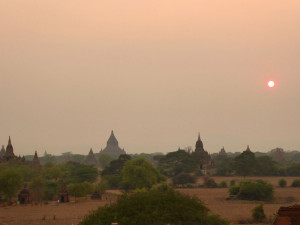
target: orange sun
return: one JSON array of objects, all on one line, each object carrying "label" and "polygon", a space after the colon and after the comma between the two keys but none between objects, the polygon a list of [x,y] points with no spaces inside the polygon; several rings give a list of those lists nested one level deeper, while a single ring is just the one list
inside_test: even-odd
[{"label": "orange sun", "polygon": [[273,81],[268,81],[268,87],[273,88],[275,86],[275,82]]}]

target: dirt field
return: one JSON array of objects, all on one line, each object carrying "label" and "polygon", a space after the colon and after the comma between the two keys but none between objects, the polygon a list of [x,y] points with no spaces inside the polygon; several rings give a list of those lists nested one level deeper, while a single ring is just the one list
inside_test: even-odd
[{"label": "dirt field", "polygon": [[[96,201],[85,198],[74,204],[74,199],[69,203],[56,205],[58,203],[52,202],[47,205],[31,205],[23,206],[19,205],[0,207],[0,225],[42,225],[46,224],[53,225],[77,225],[88,212],[106,204],[116,199],[116,194],[121,193],[117,191],[111,191],[107,200]],[[239,221],[251,218],[251,209],[258,205],[258,202],[226,200],[228,196],[228,192],[227,188],[207,189],[209,188],[196,188],[194,189],[179,189],[180,192],[193,196],[195,196],[202,200],[209,209],[214,212],[229,220],[232,225],[236,225],[240,224]],[[289,206],[300,202],[300,188],[281,188],[275,187],[275,202],[271,203],[265,203],[264,207],[266,215],[270,216],[277,212],[280,206]],[[276,186],[279,179],[278,177],[265,177],[260,179],[264,179]],[[233,178],[215,177],[216,182],[218,183],[222,181],[229,181]],[[285,178],[288,182],[288,186],[296,178]],[[291,200],[287,199],[288,196]],[[291,199],[292,196],[295,200]],[[254,179],[258,179],[256,176]]]}]

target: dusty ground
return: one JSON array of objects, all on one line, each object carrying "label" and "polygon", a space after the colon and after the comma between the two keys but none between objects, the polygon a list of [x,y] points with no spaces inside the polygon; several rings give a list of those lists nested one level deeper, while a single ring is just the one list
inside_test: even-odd
[{"label": "dusty ground", "polygon": [[[115,191],[111,191],[107,200],[105,199],[100,201],[90,200],[86,198],[80,199],[79,202],[75,203],[73,197],[70,203],[60,204],[58,206],[56,202],[51,202],[47,205],[31,205],[23,206],[19,205],[9,206],[0,206],[0,225],[42,225],[46,224],[53,225],[77,225],[88,212],[115,200],[117,196],[115,195],[121,192]],[[209,209],[227,219],[234,225],[239,224],[239,221],[251,218],[251,209],[258,205],[258,202],[226,200],[228,196],[228,192],[227,188],[208,189],[206,188],[196,188],[194,189],[179,189],[179,191],[192,196],[196,196],[204,202]],[[295,204],[300,202],[300,188],[279,188],[275,187],[275,197],[276,199],[274,203],[265,203],[264,208],[267,216],[271,216],[278,211],[280,206],[286,206]],[[266,180],[276,186],[279,178],[265,177],[261,179]],[[224,180],[233,180],[231,178],[218,177],[214,180],[218,183]],[[288,186],[295,178],[285,178],[288,182]],[[293,197],[294,201],[287,202],[287,197]]]}]

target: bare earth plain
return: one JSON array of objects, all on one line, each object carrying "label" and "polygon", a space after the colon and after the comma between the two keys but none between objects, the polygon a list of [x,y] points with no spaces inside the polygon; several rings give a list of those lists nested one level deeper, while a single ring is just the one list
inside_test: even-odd
[{"label": "bare earth plain", "polygon": [[[117,197],[116,196],[122,192],[116,191],[111,191],[101,200],[91,200],[88,198],[81,198],[75,203],[72,197],[70,203],[58,204],[53,201],[48,204],[34,205],[24,205],[0,206],[0,225],[41,225],[45,224],[54,225],[78,225],[85,215],[101,206],[115,201]],[[193,188],[191,189],[177,189],[182,193],[199,198],[211,211],[229,220],[232,225],[236,225],[243,224],[239,222],[251,218],[251,209],[258,205],[258,202],[234,200],[225,200],[228,196],[228,188]],[[281,188],[277,187],[277,184],[280,177],[252,177],[246,179],[262,179],[269,182],[275,186],[275,199],[273,203],[264,203],[264,209],[267,217],[274,215],[278,210],[280,206],[287,206],[297,204],[300,202],[300,188],[289,188],[291,187]],[[228,182],[233,179],[237,180],[241,178],[225,177],[213,177],[217,183],[224,181]],[[285,177],[289,186],[296,177]],[[202,183],[200,179],[198,183]]]}]

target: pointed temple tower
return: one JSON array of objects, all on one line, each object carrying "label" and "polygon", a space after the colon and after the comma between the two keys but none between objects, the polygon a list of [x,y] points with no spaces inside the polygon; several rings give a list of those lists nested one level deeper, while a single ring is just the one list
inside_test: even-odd
[{"label": "pointed temple tower", "polygon": [[3,157],[2,157],[4,161],[14,160],[17,159],[17,158],[14,153],[12,144],[11,143],[11,139],[9,135],[8,145],[7,145],[5,153]]},{"label": "pointed temple tower", "polygon": [[224,147],[220,150],[219,155],[220,156],[226,157],[227,155],[226,151],[225,151]]},{"label": "pointed temple tower", "polygon": [[249,149],[249,145],[247,145],[247,149],[244,151],[248,151],[251,152],[250,147]]},{"label": "pointed temple tower", "polygon": [[11,139],[9,135],[9,137],[8,144],[6,148],[6,151],[4,157],[5,158],[8,160],[16,158],[16,156],[15,156],[13,151],[13,147],[11,143]]},{"label": "pointed temple tower", "polygon": [[198,153],[205,152],[204,148],[203,147],[203,143],[200,137],[200,132],[198,135],[198,140],[196,142],[195,152],[200,152]]},{"label": "pointed temple tower", "polygon": [[196,151],[192,152],[193,157],[198,161],[199,169],[201,169],[202,173],[206,175],[206,174],[210,174],[210,171],[213,167],[213,163],[211,157],[208,153],[208,152],[204,150],[203,143],[200,137],[200,132],[198,135],[198,138],[196,142],[195,150]]},{"label": "pointed temple tower", "polygon": [[124,154],[126,154],[125,150],[120,148],[118,144],[118,142],[115,136],[113,131],[112,131],[110,136],[107,142],[107,146],[102,150],[101,149],[100,153],[104,153],[112,155],[117,156]]},{"label": "pointed temple tower", "polygon": [[32,162],[32,166],[35,167],[40,167],[41,165],[39,159],[37,155],[37,151],[35,151],[35,154]]},{"label": "pointed temple tower", "polygon": [[0,151],[0,158],[4,156],[5,154],[5,149],[3,144],[2,147]]},{"label": "pointed temple tower", "polygon": [[95,165],[97,164],[97,160],[94,155],[92,148],[91,148],[88,155],[85,160],[84,163],[87,164]]}]

